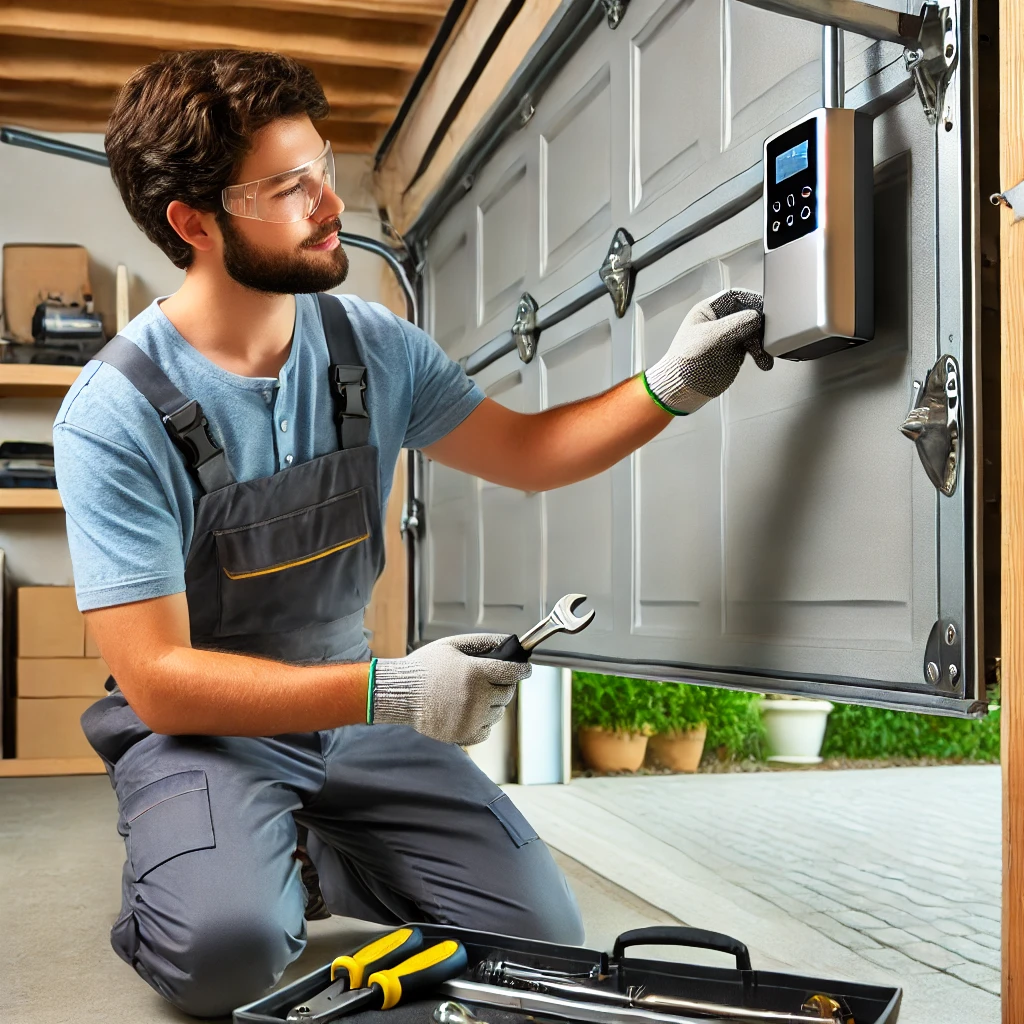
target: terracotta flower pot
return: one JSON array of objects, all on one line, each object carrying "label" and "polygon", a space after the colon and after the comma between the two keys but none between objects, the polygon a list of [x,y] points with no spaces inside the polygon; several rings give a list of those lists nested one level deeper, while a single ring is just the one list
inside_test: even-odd
[{"label": "terracotta flower pot", "polygon": [[594,727],[580,727],[578,734],[580,748],[583,759],[589,767],[597,771],[636,771],[643,765],[648,739],[647,735],[608,731]]},{"label": "terracotta flower pot", "polygon": [[697,771],[704,747],[707,731],[707,726],[703,724],[691,730],[653,735],[649,741],[649,749],[656,762],[677,772],[693,773]]}]

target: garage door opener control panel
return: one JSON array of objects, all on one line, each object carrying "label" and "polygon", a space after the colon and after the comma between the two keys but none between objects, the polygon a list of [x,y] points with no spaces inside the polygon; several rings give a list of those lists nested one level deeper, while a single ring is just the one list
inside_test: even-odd
[{"label": "garage door opener control panel", "polygon": [[765,349],[773,355],[795,360],[813,359],[871,339],[874,333],[873,258],[873,146],[871,117],[851,109],[822,107],[802,121],[768,138],[764,145],[764,283]]}]

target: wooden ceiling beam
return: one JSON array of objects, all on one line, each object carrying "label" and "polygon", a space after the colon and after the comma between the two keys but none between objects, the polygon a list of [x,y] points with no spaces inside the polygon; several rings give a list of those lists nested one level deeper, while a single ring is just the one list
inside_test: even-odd
[{"label": "wooden ceiling beam", "polygon": [[433,34],[430,26],[308,14],[296,15],[268,9],[250,10],[241,18],[235,9],[202,5],[188,18],[181,8],[152,3],[127,15],[119,0],[11,0],[0,7],[0,34],[38,39],[73,39],[86,46],[102,43],[156,47],[163,50],[224,47],[285,52],[301,60],[326,64],[395,68],[414,73],[425,55]]},{"label": "wooden ceiling beam", "polygon": [[[162,52],[154,48],[101,44],[84,49],[72,40],[41,40],[0,35],[0,79],[59,84],[88,88],[108,88],[116,92],[138,68],[157,59]],[[333,108],[366,105],[399,105],[412,79],[412,73],[389,68],[351,67],[306,62],[321,83]]]},{"label": "wooden ceiling beam", "polygon": [[[449,0],[216,0],[218,5],[224,7],[264,8],[293,14],[309,13],[376,20],[390,20],[423,23],[437,27],[447,10]],[[209,6],[208,0],[162,0],[167,4],[193,8]]]}]

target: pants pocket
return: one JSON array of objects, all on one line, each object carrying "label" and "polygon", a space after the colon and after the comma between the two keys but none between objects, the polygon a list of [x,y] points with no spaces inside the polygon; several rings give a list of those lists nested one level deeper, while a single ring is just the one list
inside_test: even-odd
[{"label": "pants pocket", "polygon": [[502,825],[517,847],[521,847],[538,839],[538,835],[507,794],[501,794],[489,803],[488,807]]},{"label": "pants pocket", "polygon": [[127,830],[129,862],[136,882],[140,882],[153,869],[182,854],[216,847],[206,773],[201,770],[191,770],[170,775],[140,788],[125,798],[122,804],[121,817]]}]

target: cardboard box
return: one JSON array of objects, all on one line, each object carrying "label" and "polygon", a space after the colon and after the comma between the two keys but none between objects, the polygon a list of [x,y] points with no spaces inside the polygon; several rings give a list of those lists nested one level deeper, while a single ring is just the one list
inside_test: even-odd
[{"label": "cardboard box", "polygon": [[17,728],[16,757],[21,758],[59,758],[92,756],[94,752],[85,737],[80,724],[80,717],[94,701],[91,697],[61,697],[41,699],[17,699]]},{"label": "cardboard box", "polygon": [[18,589],[18,658],[83,658],[86,649],[84,616],[77,609],[74,587],[22,587]]},{"label": "cardboard box", "polygon": [[19,658],[17,664],[17,694],[20,698],[90,697],[97,699],[105,695],[104,684],[110,673],[105,663],[100,658],[62,658],[54,659],[32,658]]},{"label": "cardboard box", "polygon": [[32,334],[32,319],[36,306],[50,296],[58,296],[67,304],[84,303],[86,296],[92,296],[88,251],[80,245],[52,245],[6,244],[3,248],[3,307],[6,336],[14,341],[31,344],[34,340]]}]

